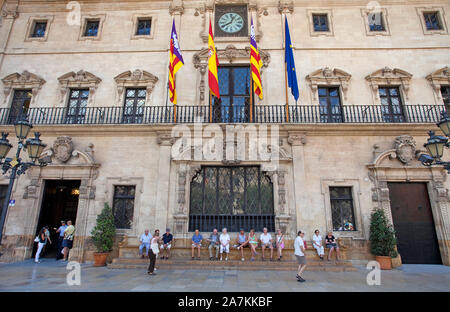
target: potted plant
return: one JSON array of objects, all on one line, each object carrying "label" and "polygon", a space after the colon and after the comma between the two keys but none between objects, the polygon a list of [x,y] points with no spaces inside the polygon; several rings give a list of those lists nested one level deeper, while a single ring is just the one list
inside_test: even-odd
[{"label": "potted plant", "polygon": [[97,217],[96,224],[92,231],[91,230],[92,239],[96,247],[97,252],[94,255],[94,266],[105,266],[108,254],[112,250],[116,229],[114,222],[114,217],[111,208],[106,202],[102,211]]},{"label": "potted plant", "polygon": [[386,217],[384,210],[380,209],[376,209],[371,215],[370,236],[370,250],[372,254],[376,256],[376,261],[380,264],[380,268],[386,270],[392,269],[392,260],[390,259],[397,257],[395,232],[393,228],[389,223]]}]

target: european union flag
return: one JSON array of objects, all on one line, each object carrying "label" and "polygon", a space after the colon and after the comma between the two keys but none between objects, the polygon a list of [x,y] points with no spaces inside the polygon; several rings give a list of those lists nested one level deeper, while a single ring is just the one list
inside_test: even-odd
[{"label": "european union flag", "polygon": [[289,88],[291,88],[291,92],[297,102],[299,96],[299,92],[297,80],[296,73],[294,58],[293,51],[287,19],[285,17],[285,60],[287,73],[288,83]]}]

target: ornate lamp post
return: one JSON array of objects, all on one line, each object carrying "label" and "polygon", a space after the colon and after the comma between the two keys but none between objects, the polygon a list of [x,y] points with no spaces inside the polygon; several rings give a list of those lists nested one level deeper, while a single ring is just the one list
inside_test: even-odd
[{"label": "ornate lamp post", "polygon": [[428,133],[430,137],[428,139],[424,146],[427,150],[429,154],[421,154],[419,158],[423,165],[427,166],[436,165],[443,165],[446,170],[450,173],[450,162],[440,161],[443,155],[444,147],[450,148],[450,143],[447,141],[450,136],[450,118],[445,111],[441,112],[442,118],[436,125],[441,129],[445,136],[436,136],[434,131],[429,131]]},{"label": "ornate lamp post", "polygon": [[[26,170],[32,166],[45,166],[51,161],[49,158],[39,159],[39,157],[46,146],[40,139],[40,133],[35,131],[35,138],[30,138],[25,141],[32,126],[27,120],[18,120],[14,125],[16,135],[18,139],[18,145],[15,157],[11,158],[6,157],[12,146],[7,138],[9,133],[2,132],[0,142],[0,165],[4,175],[5,174],[10,171],[10,179],[6,196],[3,205],[0,221],[0,245],[2,238],[3,230],[9,204],[11,194],[15,178],[20,175],[26,172]],[[27,151],[31,162],[24,162],[20,157],[20,153],[24,147]]]}]

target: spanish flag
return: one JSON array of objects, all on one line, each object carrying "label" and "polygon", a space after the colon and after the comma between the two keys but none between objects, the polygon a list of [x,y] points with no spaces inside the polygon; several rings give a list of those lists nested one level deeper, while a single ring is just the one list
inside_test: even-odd
[{"label": "spanish flag", "polygon": [[183,57],[182,57],[175,26],[175,21],[173,21],[172,31],[170,41],[170,52],[169,75],[169,90],[170,100],[175,106],[177,102],[177,98],[175,82],[175,75],[178,70],[184,65]]},{"label": "spanish flag", "polygon": [[210,21],[209,29],[208,46],[209,51],[208,68],[208,77],[209,87],[211,94],[218,98],[220,98],[218,79],[218,69],[219,63],[215,46],[214,41],[212,29],[211,20]]},{"label": "spanish flag", "polygon": [[261,60],[259,52],[257,46],[254,28],[253,21],[251,18],[251,26],[250,41],[251,45],[250,60],[252,76],[254,92],[262,101],[263,95],[261,79],[260,70],[263,64]]}]

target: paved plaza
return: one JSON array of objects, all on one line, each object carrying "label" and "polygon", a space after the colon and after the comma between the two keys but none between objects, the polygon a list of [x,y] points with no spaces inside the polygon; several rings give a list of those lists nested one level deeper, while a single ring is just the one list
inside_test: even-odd
[{"label": "paved plaza", "polygon": [[234,291],[238,292],[281,291],[289,292],[294,291],[424,291],[428,292],[445,291],[450,291],[450,267],[439,265],[405,265],[391,271],[381,271],[381,286],[368,286],[366,282],[366,276],[369,271],[363,266],[357,266],[358,272],[304,272],[304,278],[308,281],[304,283],[298,283],[294,277],[295,273],[287,271],[260,271],[216,270],[158,270],[156,276],[148,276],[145,271],[138,269],[109,269],[105,267],[94,267],[89,263],[81,265],[81,285],[69,286],[66,282],[67,271],[66,263],[43,258],[41,264],[35,264],[32,260],[16,263],[0,264],[0,291],[96,291],[162,291],[185,292],[210,291]]}]

